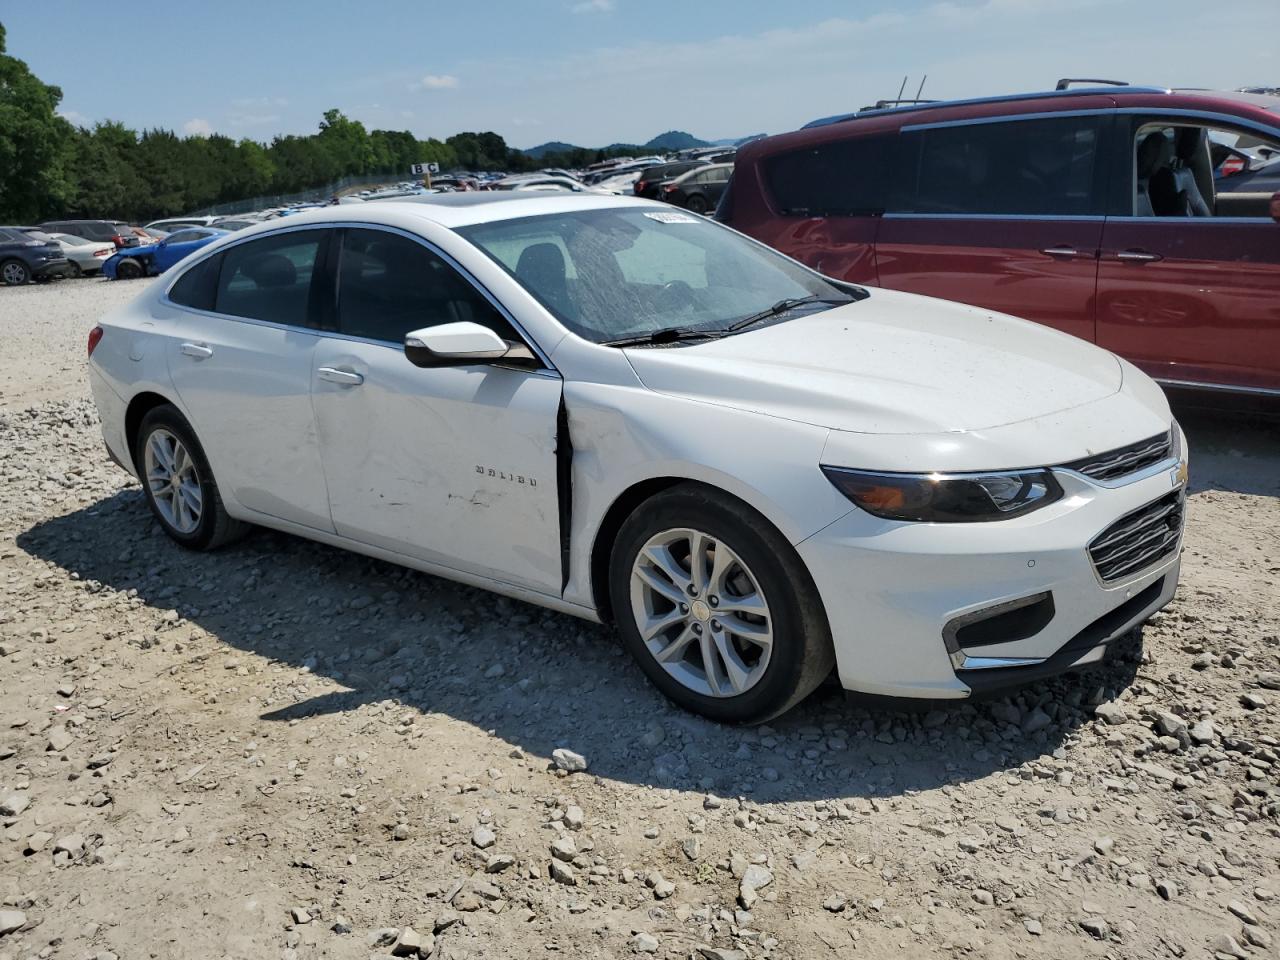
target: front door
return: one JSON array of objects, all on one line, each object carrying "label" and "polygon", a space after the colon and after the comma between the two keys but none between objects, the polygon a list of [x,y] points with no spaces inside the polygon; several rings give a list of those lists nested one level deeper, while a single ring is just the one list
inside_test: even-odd
[{"label": "front door", "polygon": [[327,532],[332,530],[311,402],[310,388],[317,334],[314,325],[320,296],[319,264],[327,230],[289,231],[237,245],[201,262],[181,276],[169,293],[174,303],[206,312],[174,311],[173,331],[166,344],[169,374],[223,490],[245,507],[263,514]]},{"label": "front door", "polygon": [[1097,259],[1105,211],[1104,172],[1098,160],[1104,117],[1096,114],[978,123],[966,122],[903,128],[898,185],[874,242],[879,283],[885,287],[962,302],[1039,322],[1087,340],[1094,340]]},{"label": "front door", "polygon": [[[1131,139],[1133,215],[1110,218],[1104,230],[1098,289],[1098,343],[1135,362],[1150,375],[1168,382],[1280,392],[1280,226],[1269,216],[1269,193],[1232,189],[1228,178],[1215,180],[1211,156],[1214,143],[1263,142],[1271,149],[1280,149],[1280,141],[1260,141],[1257,134],[1208,125],[1190,118],[1181,124],[1175,116],[1134,120]],[[1138,169],[1138,143],[1147,143],[1143,154],[1157,158],[1154,169]]]},{"label": "front door", "polygon": [[401,346],[406,332],[436,324],[469,320],[490,326],[509,340],[519,336],[500,311],[451,263],[418,240],[389,230],[345,229],[338,272],[337,333],[321,338],[313,357],[313,399],[332,516],[339,535],[411,557],[556,595],[561,592],[560,535],[556,476],[556,424],[563,384],[556,372],[480,364],[422,370],[409,362]]}]

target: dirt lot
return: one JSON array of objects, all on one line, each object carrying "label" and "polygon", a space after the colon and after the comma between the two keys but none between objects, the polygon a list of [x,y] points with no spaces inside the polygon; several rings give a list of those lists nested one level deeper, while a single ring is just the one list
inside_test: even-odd
[{"label": "dirt lot", "polygon": [[[1027,957],[1276,957],[1280,898],[1280,459],[1277,423],[1182,411],[1192,437],[1194,486],[1178,600],[1146,629],[1144,648],[1113,667],[1034,687],[1014,700],[901,714],[862,708],[827,689],[774,725],[747,730],[713,725],[668,707],[602,628],[297,539],[265,532],[211,557],[181,552],[151,523],[137,485],[106,461],[83,373],[83,340],[94,316],[138,292],[138,285],[75,281],[0,293],[0,960],[141,958],[504,957],[822,958]],[[550,756],[563,746],[589,761],[587,772],[557,773]]]}]

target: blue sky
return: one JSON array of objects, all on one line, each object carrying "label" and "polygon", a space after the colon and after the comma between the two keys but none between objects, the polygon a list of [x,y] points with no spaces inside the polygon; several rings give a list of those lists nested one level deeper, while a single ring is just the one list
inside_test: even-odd
[{"label": "blue sky", "polygon": [[1280,1],[1235,0],[1229,6],[1194,0],[978,0],[838,2],[831,0],[494,0],[451,4],[371,0],[359,4],[332,0],[226,0],[114,6],[71,0],[60,3],[54,30],[47,2],[0,0],[10,53],[26,60],[41,78],[64,88],[63,113],[78,124],[113,118],[138,128],[155,126],[268,140],[277,133],[311,133],[326,108],[335,107],[373,127],[410,130],[421,137],[491,129],[521,148],[554,139],[590,146],[644,140],[673,127],[707,139],[783,130],[896,93],[904,74],[929,76],[925,96],[954,97],[1049,88],[1059,76],[1100,76],[1179,86],[1233,87],[1245,84],[1280,84]]}]

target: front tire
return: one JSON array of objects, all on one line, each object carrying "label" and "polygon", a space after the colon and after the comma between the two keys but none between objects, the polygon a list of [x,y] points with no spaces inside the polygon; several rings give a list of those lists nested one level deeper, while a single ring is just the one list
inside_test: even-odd
[{"label": "front tire", "polygon": [[194,550],[213,550],[243,535],[248,526],[227,514],[211,469],[203,450],[186,420],[174,406],[162,405],[151,410],[143,417],[135,442],[134,456],[148,504],[166,534],[183,547]]},{"label": "front tire", "polygon": [[31,277],[30,269],[20,260],[12,259],[0,264],[0,277],[6,285],[13,286],[24,285],[30,281]]},{"label": "front tire", "polygon": [[124,258],[116,265],[116,278],[122,280],[131,280],[141,278],[144,274],[144,270],[141,263],[135,259],[129,258]]},{"label": "front tire", "polygon": [[809,573],[789,543],[761,514],[717,491],[685,483],[645,501],[624,523],[612,549],[609,580],[612,608],[624,643],[651,681],[676,704],[717,721],[759,723],[783,713],[808,695],[832,670],[834,655],[827,617]]}]

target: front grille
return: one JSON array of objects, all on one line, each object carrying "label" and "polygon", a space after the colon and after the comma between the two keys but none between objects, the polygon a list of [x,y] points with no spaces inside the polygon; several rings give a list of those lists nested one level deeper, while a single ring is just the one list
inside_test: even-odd
[{"label": "front grille", "polygon": [[1177,548],[1183,524],[1183,490],[1176,490],[1145,506],[1126,515],[1093,540],[1087,549],[1099,578],[1105,582],[1111,582],[1152,565],[1173,553]]},{"label": "front grille", "polygon": [[1096,480],[1110,481],[1122,478],[1170,458],[1172,454],[1171,434],[1167,432],[1125,447],[1109,451],[1063,465],[1065,469],[1076,471]]}]

